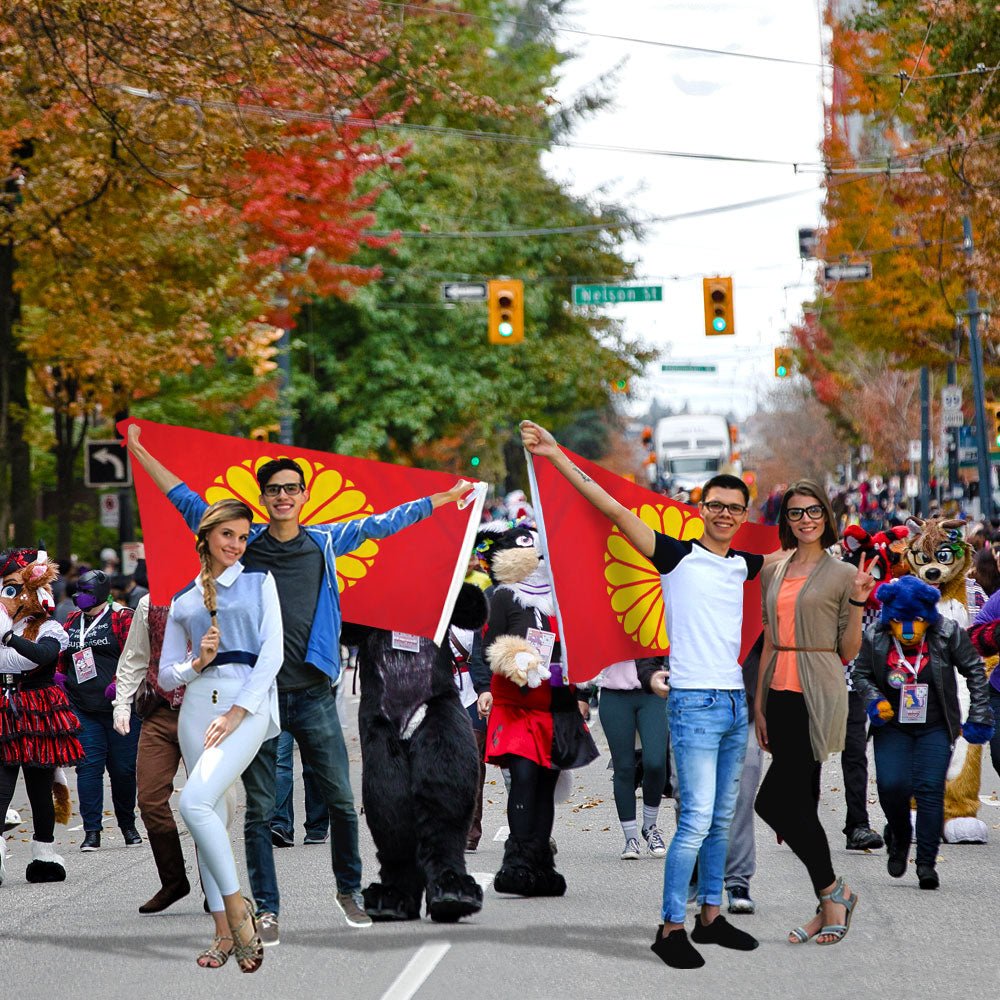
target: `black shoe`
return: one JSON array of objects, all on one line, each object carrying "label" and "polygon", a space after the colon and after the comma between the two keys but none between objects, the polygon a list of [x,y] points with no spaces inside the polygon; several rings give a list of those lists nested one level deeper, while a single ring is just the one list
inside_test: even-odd
[{"label": "black shoe", "polygon": [[883,838],[879,836],[877,832],[865,825],[851,830],[846,839],[846,849],[860,851],[877,850],[884,846]]},{"label": "black shoe", "polygon": [[887,862],[887,870],[889,875],[894,878],[900,878],[906,873],[908,861],[909,842],[898,845],[888,824],[884,827],[883,836],[888,853]]},{"label": "black shoe", "polygon": [[703,924],[700,917],[696,918],[694,928],[691,935],[691,940],[696,943],[703,944],[717,944],[725,948],[742,951],[750,951],[759,947],[759,941],[747,933],[731,925],[723,916],[719,915],[708,925]]},{"label": "black shoe", "polygon": [[294,846],[294,839],[277,830],[271,829],[271,836],[272,846],[279,848],[288,848]]},{"label": "black shoe", "polygon": [[122,835],[127,847],[139,846],[143,844],[143,839],[134,826],[133,827],[122,829]]},{"label": "black shoe", "polygon": [[686,969],[700,968],[705,965],[705,960],[689,941],[686,931],[682,928],[670,932],[666,937],[662,936],[663,924],[657,928],[656,937],[650,948],[664,963],[673,968]]},{"label": "black shoe", "polygon": [[80,846],[80,852],[91,852],[96,851],[100,848],[101,842],[101,835],[99,831],[87,831]]},{"label": "black shoe", "polygon": [[935,890],[939,888],[940,881],[934,865],[917,864],[916,869],[920,889],[925,890]]}]

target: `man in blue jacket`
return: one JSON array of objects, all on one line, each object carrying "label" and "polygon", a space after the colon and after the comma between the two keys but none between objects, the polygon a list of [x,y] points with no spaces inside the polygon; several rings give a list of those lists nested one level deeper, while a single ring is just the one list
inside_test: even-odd
[{"label": "man in blue jacket", "polygon": [[[358,846],[358,823],[349,776],[349,760],[331,685],[340,675],[340,632],[342,620],[335,557],[355,550],[366,538],[383,539],[429,516],[434,509],[459,499],[471,489],[471,484],[461,480],[448,492],[438,493],[359,520],[303,527],[298,519],[309,496],[300,466],[288,457],[263,464],[257,472],[261,503],[268,513],[269,524],[253,524],[243,562],[250,568],[270,570],[276,581],[284,628],[284,660],[277,679],[282,730],[292,733],[304,758],[311,766],[330,812],[332,865],[337,885],[336,900],[351,927],[371,926],[361,900],[361,861]],[[265,742],[242,776],[246,795],[245,842],[248,873],[257,908],[258,926],[265,946],[279,943],[278,913],[280,904],[270,827],[275,805],[277,738]],[[139,426],[129,426],[128,449],[195,531],[208,503],[156,460],[141,443]]]}]

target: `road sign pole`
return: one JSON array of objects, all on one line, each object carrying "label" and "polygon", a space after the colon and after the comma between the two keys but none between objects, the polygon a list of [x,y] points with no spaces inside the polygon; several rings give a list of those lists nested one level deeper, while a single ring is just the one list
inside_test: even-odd
[{"label": "road sign pole", "polygon": [[[955,490],[959,483],[958,470],[958,442],[959,432],[957,427],[950,427],[948,431],[948,474],[949,494],[950,498],[955,498]],[[947,386],[957,386],[957,364],[954,360],[947,365]]]},{"label": "road sign pole", "polygon": [[[983,517],[988,520],[993,516],[991,468],[987,435],[982,343],[979,336],[978,325],[979,315],[978,292],[970,280],[967,296],[970,348],[970,365],[972,372],[977,431],[980,510]],[[971,261],[974,251],[973,232],[970,218],[966,214],[963,218],[963,243],[967,258]]]},{"label": "road sign pole", "polygon": [[921,424],[920,469],[920,515],[924,518],[928,517],[930,504],[930,391],[929,370],[927,366],[922,366],[920,370],[920,402]]}]

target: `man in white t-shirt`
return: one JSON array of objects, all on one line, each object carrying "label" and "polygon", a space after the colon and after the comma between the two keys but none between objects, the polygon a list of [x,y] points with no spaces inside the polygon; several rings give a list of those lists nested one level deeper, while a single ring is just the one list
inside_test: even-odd
[{"label": "man in white t-shirt", "polygon": [[[747,704],[739,658],[742,632],[743,586],[760,572],[766,557],[731,549],[730,543],[747,518],[749,491],[740,479],[726,475],[715,476],[704,485],[699,509],[706,531],[698,541],[680,541],[653,530],[570,461],[547,430],[529,421],[521,422],[522,441],[531,455],[546,458],[592,505],[611,520],[661,574],[671,666],[667,707],[680,808],[677,829],[666,856],[662,918],[652,949],[671,968],[697,968],[705,962],[690,941],[750,951],[758,946],[756,939],[729,924],[720,913],[729,830],[737,799],[748,734]],[[702,908],[689,941],[684,925],[688,886],[699,854],[698,901]],[[667,676],[663,672],[653,675],[651,688],[662,696],[667,694]]]}]

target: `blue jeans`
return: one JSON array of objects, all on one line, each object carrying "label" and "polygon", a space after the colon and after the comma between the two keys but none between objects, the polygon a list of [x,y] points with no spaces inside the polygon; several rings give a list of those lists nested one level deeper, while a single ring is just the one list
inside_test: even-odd
[{"label": "blue jeans", "polygon": [[697,860],[698,864],[698,903],[704,905],[721,905],[730,826],[735,810],[746,751],[748,728],[746,695],[742,688],[738,690],[695,689],[672,689],[667,700],[667,713],[676,772],[676,795],[679,806],[678,825],[665,859],[662,918],[666,922],[684,924],[689,883]]},{"label": "blue jeans", "polygon": [[[280,725],[283,731],[290,733],[298,744],[303,761],[312,767],[322,799],[329,811],[332,826],[331,857],[338,893],[360,890],[362,869],[358,845],[358,819],[350,783],[348,756],[333,691],[328,683],[303,690],[279,692]],[[246,794],[245,845],[248,873],[258,912],[279,912],[279,895],[269,823],[275,811],[277,738],[265,741],[242,777]]]},{"label": "blue jeans", "polygon": [[[290,732],[282,732],[278,737],[276,767],[276,807],[271,823],[271,829],[289,840],[294,840],[294,765],[293,752],[294,738]],[[325,840],[329,827],[329,811],[323,798],[311,766],[303,760],[302,767],[306,815],[304,827],[307,838]]]},{"label": "blue jeans", "polygon": [[950,736],[944,725],[918,731],[907,731],[906,725],[887,725],[873,730],[873,748],[879,799],[896,844],[910,844],[911,838],[910,802],[913,797],[917,802],[916,836],[917,841],[916,864],[935,866],[944,821],[944,798],[946,774],[952,751]]},{"label": "blue jeans", "polygon": [[92,713],[73,707],[74,712],[81,724],[79,739],[86,755],[85,759],[76,766],[79,803],[85,832],[99,832],[103,829],[104,775],[106,769],[110,777],[113,807],[119,829],[131,829],[135,824],[136,788],[136,761],[141,722],[134,712],[131,718],[129,735],[123,736],[114,731],[111,713]]}]

